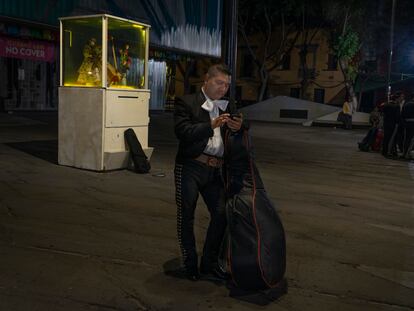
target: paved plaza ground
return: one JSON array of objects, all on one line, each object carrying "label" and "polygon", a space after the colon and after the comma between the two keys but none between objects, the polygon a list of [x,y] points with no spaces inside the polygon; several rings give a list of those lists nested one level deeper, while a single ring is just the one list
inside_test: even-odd
[{"label": "paved plaza ground", "polygon": [[[377,153],[358,152],[357,143],[365,133],[364,128],[347,131],[330,127],[304,127],[297,125],[262,123],[252,123],[251,132],[257,163],[267,190],[283,222],[287,237],[287,266],[288,294],[266,306],[259,306],[228,297],[228,288],[206,281],[192,282],[171,276],[166,272],[177,265],[179,254],[176,236],[176,212],[173,183],[173,170],[176,141],[173,134],[172,115],[168,113],[151,115],[150,144],[154,149],[151,174],[141,175],[125,170],[100,173],[57,165],[57,113],[40,113],[0,114],[0,311],[35,310],[238,310],[311,311],[405,311],[414,309],[414,163],[385,159]],[[197,209],[195,229],[200,248],[210,218],[201,200]]]}]

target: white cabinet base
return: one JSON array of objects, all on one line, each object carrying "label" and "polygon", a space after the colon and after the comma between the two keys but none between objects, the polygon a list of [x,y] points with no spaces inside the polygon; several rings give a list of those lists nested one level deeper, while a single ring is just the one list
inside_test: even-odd
[{"label": "white cabinet base", "polygon": [[148,127],[149,119],[148,114],[149,90],[116,90],[93,88],[59,87],[59,137],[58,164],[98,171],[102,171],[126,168],[128,164],[129,154],[126,147],[124,137],[124,131],[129,128],[133,128],[148,158],[152,153],[152,148],[148,147]]}]

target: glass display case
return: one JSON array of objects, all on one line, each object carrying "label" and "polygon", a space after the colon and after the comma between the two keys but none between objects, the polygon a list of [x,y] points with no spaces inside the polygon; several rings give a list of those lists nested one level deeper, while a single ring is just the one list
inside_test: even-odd
[{"label": "glass display case", "polygon": [[60,55],[59,120],[59,129],[58,164],[99,171],[104,171],[128,167],[129,153],[124,138],[124,133],[129,127],[133,129],[148,158],[153,150],[148,144],[149,105],[150,91],[148,87],[148,64],[149,26],[133,21],[104,14],[100,15],[66,17],[60,19]]},{"label": "glass display case", "polygon": [[61,18],[61,86],[118,88],[123,89],[141,89],[146,88],[146,68],[148,53],[149,26],[137,22],[108,15],[94,15],[92,16],[84,16]]}]

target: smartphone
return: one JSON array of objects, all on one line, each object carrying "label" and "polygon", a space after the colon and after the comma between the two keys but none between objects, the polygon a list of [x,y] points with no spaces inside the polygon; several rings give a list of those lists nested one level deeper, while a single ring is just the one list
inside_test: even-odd
[{"label": "smartphone", "polygon": [[236,117],[237,118],[241,118],[241,114],[239,113],[232,113],[231,115],[230,113],[230,118],[233,119]]}]

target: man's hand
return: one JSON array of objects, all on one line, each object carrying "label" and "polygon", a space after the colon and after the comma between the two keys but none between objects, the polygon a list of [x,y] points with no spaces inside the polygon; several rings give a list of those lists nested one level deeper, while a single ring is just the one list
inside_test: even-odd
[{"label": "man's hand", "polygon": [[211,119],[211,125],[212,129],[214,129],[223,125],[228,122],[230,114],[226,113],[225,113],[223,114],[222,114],[216,118],[215,117],[212,121]]},{"label": "man's hand", "polygon": [[228,127],[234,132],[239,131],[241,127],[243,120],[241,115],[240,117],[228,118],[227,122],[226,122]]}]

